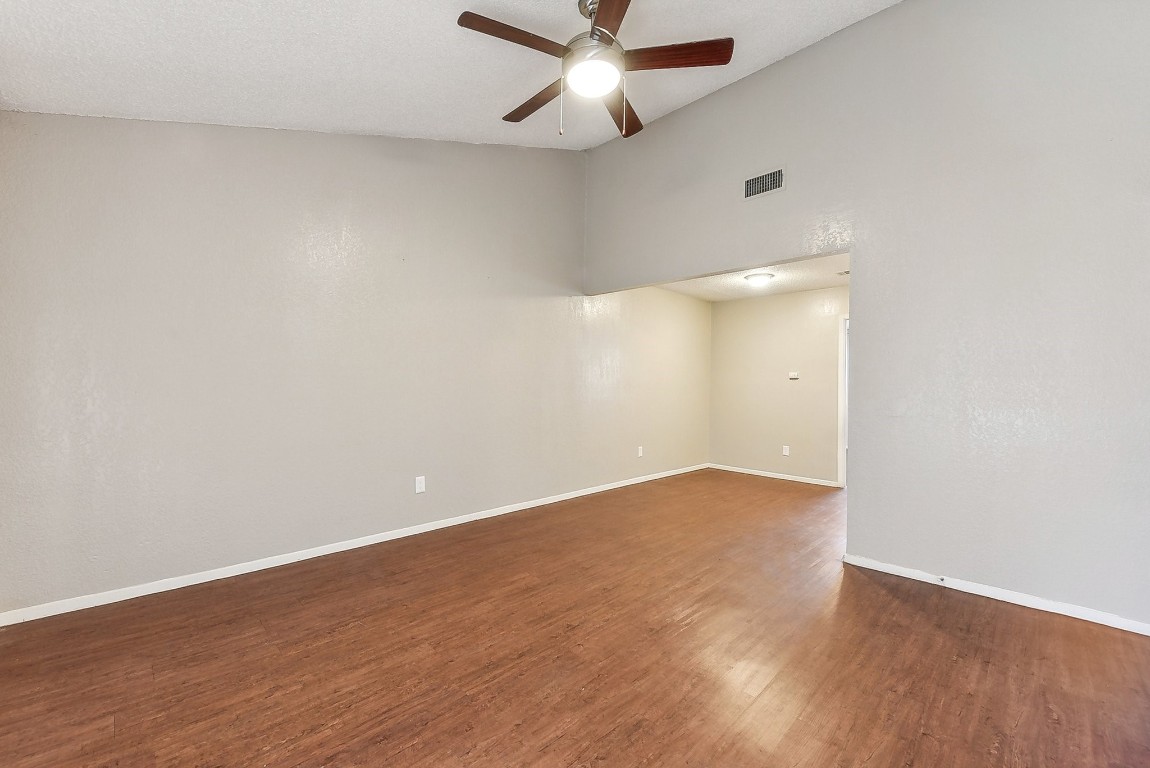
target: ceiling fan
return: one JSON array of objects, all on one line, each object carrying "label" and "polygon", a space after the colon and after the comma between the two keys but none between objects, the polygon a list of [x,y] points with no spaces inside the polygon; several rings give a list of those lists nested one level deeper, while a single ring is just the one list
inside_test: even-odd
[{"label": "ceiling fan", "polygon": [[578,0],[579,11],[592,22],[590,31],[577,35],[564,45],[523,30],[471,12],[463,12],[457,21],[460,26],[543,52],[562,59],[562,76],[504,117],[507,122],[520,122],[556,98],[569,88],[577,94],[590,98],[601,97],[624,139],[642,130],[643,125],[626,97],[624,73],[634,71],[725,65],[731,61],[735,40],[727,38],[626,50],[615,39],[631,0]]}]

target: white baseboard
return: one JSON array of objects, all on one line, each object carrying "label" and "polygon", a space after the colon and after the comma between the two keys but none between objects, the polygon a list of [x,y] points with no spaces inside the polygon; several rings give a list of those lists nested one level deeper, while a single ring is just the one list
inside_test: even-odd
[{"label": "white baseboard", "polygon": [[1128,619],[1112,614],[1071,604],[1063,603],[1005,589],[947,577],[938,576],[914,569],[885,563],[861,556],[847,554],[841,559],[847,564],[929,583],[1014,604],[1071,617],[1144,635],[1150,636],[1150,624]]},{"label": "white baseboard", "polygon": [[838,482],[783,474],[751,469],[715,464],[709,464],[705,467],[726,471],[759,476],[790,481],[836,488],[843,488],[844,486]]},{"label": "white baseboard", "polygon": [[164,579],[144,584],[61,600],[0,613],[0,627],[98,606],[276,567],[304,560],[402,538],[487,518],[494,517],[592,494],[708,468],[708,464],[689,467],[643,476],[557,495],[385,532],[369,536],[182,576]]}]

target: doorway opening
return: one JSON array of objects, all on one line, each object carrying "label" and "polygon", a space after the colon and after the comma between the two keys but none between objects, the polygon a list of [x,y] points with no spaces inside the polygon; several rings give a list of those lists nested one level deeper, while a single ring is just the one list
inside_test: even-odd
[{"label": "doorway opening", "polygon": [[825,255],[668,284],[659,287],[705,300],[711,304],[712,332],[710,426],[710,464],[725,469],[843,488],[847,480],[847,440],[850,253]]}]

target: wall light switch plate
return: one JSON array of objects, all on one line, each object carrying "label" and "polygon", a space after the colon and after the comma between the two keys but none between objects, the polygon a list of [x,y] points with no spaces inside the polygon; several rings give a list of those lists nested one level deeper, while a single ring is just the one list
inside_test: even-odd
[{"label": "wall light switch plate", "polygon": [[644,454],[642,446],[638,446],[637,452],[637,456],[641,458]]},{"label": "wall light switch plate", "polygon": [[415,478],[415,493],[418,494],[426,492],[426,487],[425,476],[419,476]]},{"label": "wall light switch plate", "polygon": [[789,445],[786,445],[782,446],[782,452],[783,456],[789,456],[790,454],[790,447]]}]

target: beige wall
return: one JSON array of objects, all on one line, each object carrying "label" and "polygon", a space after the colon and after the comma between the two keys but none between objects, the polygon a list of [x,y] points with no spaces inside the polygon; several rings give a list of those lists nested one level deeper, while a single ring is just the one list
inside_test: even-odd
[{"label": "beige wall", "polygon": [[[908,0],[660,120],[635,137],[590,152],[587,288],[604,291],[721,272],[825,251],[850,249],[852,338],[849,553],[1150,623],[1150,439],[1150,355],[1150,138],[1150,3],[1133,0]],[[746,202],[741,199],[743,180],[778,163],[787,165],[787,191]]]},{"label": "beige wall", "polygon": [[[712,310],[712,361],[710,461],[715,464],[831,482],[838,482],[840,335],[843,317],[848,314],[848,289],[843,287],[715,303]],[[782,445],[790,446],[790,456],[782,456]],[[799,380],[789,380],[790,372],[799,372]]]},{"label": "beige wall", "polygon": [[[0,612],[178,576],[706,462],[710,308],[703,302],[653,289],[599,298],[580,297],[584,156],[574,153],[247,129],[0,113]],[[427,476],[427,494],[413,494],[414,476]]]}]

